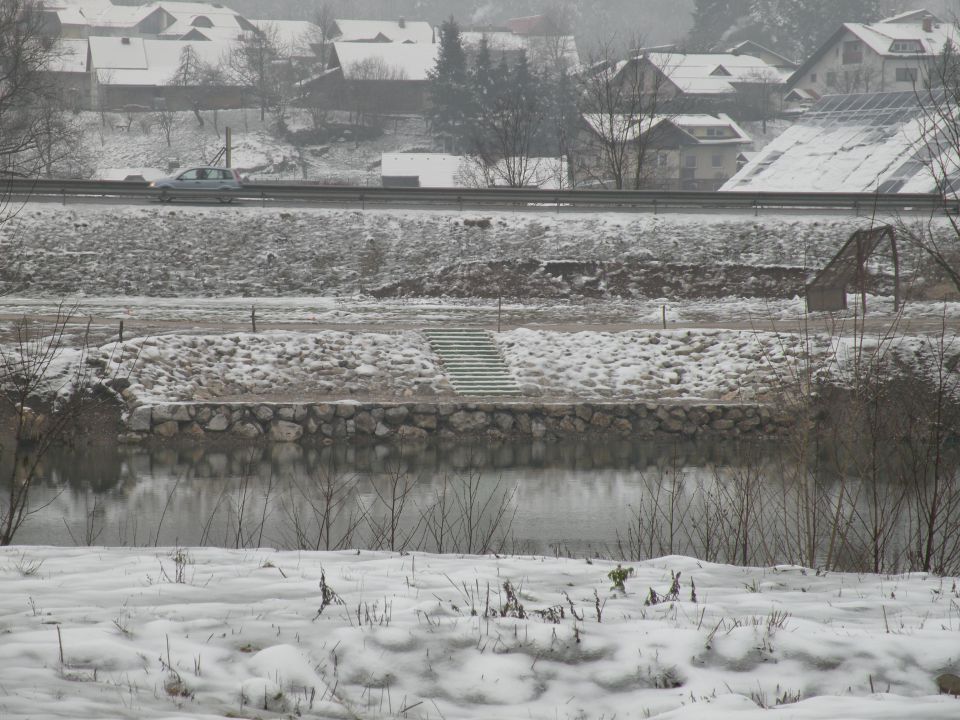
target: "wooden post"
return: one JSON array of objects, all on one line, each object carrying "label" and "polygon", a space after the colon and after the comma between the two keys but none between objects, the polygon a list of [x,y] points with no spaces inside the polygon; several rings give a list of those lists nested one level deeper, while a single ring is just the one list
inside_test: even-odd
[{"label": "wooden post", "polygon": [[251,317],[252,333],[257,333],[256,326],[256,319],[255,306],[251,306]]},{"label": "wooden post", "polygon": [[666,306],[665,304],[661,306],[662,314],[662,321],[663,329],[667,329],[666,310]]},{"label": "wooden post", "polygon": [[124,321],[121,319],[119,322],[119,342],[123,343],[124,329]]},{"label": "wooden post", "polygon": [[232,167],[232,131],[229,126],[225,128],[225,167],[230,168]]},{"label": "wooden post", "polygon": [[502,301],[502,293],[498,293],[498,305],[497,328],[497,332],[500,333],[501,331]]}]

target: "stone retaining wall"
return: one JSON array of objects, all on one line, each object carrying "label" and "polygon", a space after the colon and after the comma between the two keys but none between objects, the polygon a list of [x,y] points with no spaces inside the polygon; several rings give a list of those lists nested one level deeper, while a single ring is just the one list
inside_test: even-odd
[{"label": "stone retaining wall", "polygon": [[503,402],[487,403],[468,402],[427,404],[415,403],[370,403],[345,401],[328,403],[300,404],[243,403],[217,404],[180,403],[136,407],[124,419],[128,432],[122,439],[133,442],[154,438],[214,439],[227,438],[281,442],[331,442],[346,439],[359,440],[422,439],[429,436],[450,437],[484,436],[494,438],[519,437],[548,438],[588,434],[611,434],[644,437],[712,435],[722,437],[752,437],[780,435],[793,426],[793,418],[766,405],[723,404],[594,402],[556,403]]}]

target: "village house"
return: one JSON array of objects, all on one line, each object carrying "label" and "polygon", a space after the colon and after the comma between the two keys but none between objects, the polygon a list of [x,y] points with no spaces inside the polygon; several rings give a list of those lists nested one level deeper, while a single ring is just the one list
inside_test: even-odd
[{"label": "village house", "polygon": [[506,57],[508,63],[514,62],[521,51],[524,51],[532,64],[539,67],[555,67],[559,62],[572,70],[580,66],[579,53],[574,35],[564,32],[556,27],[546,15],[534,16],[507,20],[502,27],[492,26],[465,29],[461,33],[461,43],[469,59],[474,57],[485,39],[494,62],[498,62],[501,57]]},{"label": "village house", "polygon": [[741,120],[759,120],[771,117],[780,111],[782,94],[789,72],[752,55],[733,53],[685,53],[665,50],[639,52],[627,60],[619,62],[615,69],[615,80],[633,87],[642,88],[642,92],[657,95],[659,104],[670,103],[671,110],[680,113],[725,113]]},{"label": "village house", "polygon": [[[255,31],[254,25],[239,13],[222,5],[193,2],[156,2],[144,5],[115,5],[108,0],[51,0],[44,4],[46,26],[52,36],[64,38],[85,38],[93,36],[147,37],[177,39],[223,39],[228,36],[234,39],[242,33]],[[196,30],[202,30],[207,35],[203,38],[183,37]]]},{"label": "village house", "polygon": [[955,24],[941,20],[926,10],[914,10],[874,23],[845,23],[808,59],[793,73],[788,82],[788,100],[795,103],[812,102],[827,94],[845,93],[910,91],[923,85],[926,69],[932,59],[941,54],[948,41],[956,44],[959,38]]},{"label": "village house", "polygon": [[340,19],[335,20],[331,40],[338,42],[397,43],[433,44],[437,39],[433,28],[430,23],[423,21],[409,21],[401,17],[397,21]]},{"label": "village house", "polygon": [[367,115],[394,115],[421,114],[426,110],[429,100],[429,71],[435,67],[439,45],[430,43],[334,42],[330,51],[329,69],[304,84],[305,91],[311,94],[320,94],[333,108],[350,111],[357,118]]},{"label": "village house", "polygon": [[641,189],[656,190],[716,190],[737,172],[742,154],[752,141],[748,134],[729,116],[721,113],[716,115],[704,114],[667,115],[639,119],[615,115],[585,114],[575,164],[576,185],[582,187],[616,187],[609,162],[610,148],[624,158],[622,170],[625,188],[633,186],[636,177],[637,159],[641,159],[640,180]]}]

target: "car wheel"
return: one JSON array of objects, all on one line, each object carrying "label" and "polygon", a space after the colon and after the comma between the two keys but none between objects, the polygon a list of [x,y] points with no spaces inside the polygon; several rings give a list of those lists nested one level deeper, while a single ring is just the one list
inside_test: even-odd
[{"label": "car wheel", "polygon": [[162,203],[168,203],[172,201],[170,195],[166,189],[162,189],[160,193],[159,201]]}]

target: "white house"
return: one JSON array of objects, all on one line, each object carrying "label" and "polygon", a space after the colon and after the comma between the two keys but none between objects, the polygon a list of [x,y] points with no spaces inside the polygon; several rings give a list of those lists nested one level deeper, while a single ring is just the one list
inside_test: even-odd
[{"label": "white house", "polygon": [[798,91],[815,100],[824,95],[840,93],[909,91],[922,84],[926,68],[931,59],[941,54],[947,41],[957,44],[959,38],[955,23],[942,21],[927,10],[914,10],[874,23],[845,23],[808,59],[789,78],[788,89]]}]

